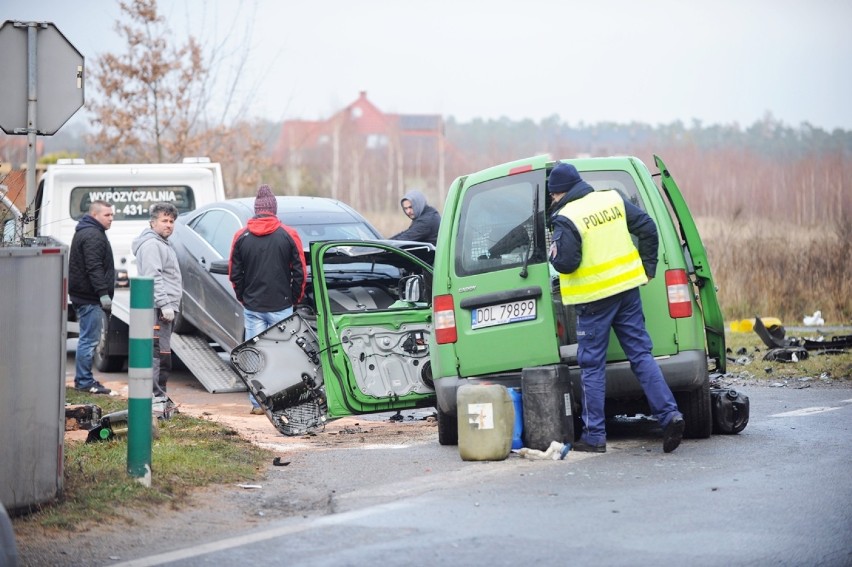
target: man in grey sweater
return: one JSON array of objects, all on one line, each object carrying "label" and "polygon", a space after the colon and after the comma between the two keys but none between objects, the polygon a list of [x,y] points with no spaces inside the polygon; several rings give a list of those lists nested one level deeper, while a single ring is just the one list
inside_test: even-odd
[{"label": "man in grey sweater", "polygon": [[150,207],[150,228],[146,228],[132,243],[132,250],[136,258],[138,276],[153,278],[154,298],[154,306],[157,312],[157,318],[154,327],[154,354],[152,367],[153,377],[153,413],[159,417],[168,418],[174,410],[174,405],[167,395],[167,384],[172,364],[170,344],[175,315],[179,309],[182,292],[182,281],[177,257],[168,239],[173,232],[178,212],[176,207],[169,203],[156,203]]}]

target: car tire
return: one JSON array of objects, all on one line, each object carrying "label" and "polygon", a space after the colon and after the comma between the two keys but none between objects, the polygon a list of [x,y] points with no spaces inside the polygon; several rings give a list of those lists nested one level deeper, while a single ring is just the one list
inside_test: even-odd
[{"label": "car tire", "polygon": [[93,365],[98,371],[109,373],[120,372],[124,369],[124,365],[126,358],[125,356],[115,356],[109,354],[109,336],[110,316],[104,312],[103,317],[103,321],[100,339],[95,347],[93,354]]},{"label": "car tire", "polygon": [[438,404],[437,408],[438,440],[440,445],[445,446],[458,445],[458,422],[456,416],[443,412]]},{"label": "car tire", "polygon": [[710,437],[712,430],[712,412],[709,380],[709,376],[705,375],[704,382],[701,387],[689,392],[676,392],[675,397],[679,408],[684,417],[685,423],[684,438],[702,439]]},{"label": "car tire", "polygon": [[195,330],[194,326],[183,317],[182,309],[175,313],[173,325],[173,332],[180,334],[193,334]]}]

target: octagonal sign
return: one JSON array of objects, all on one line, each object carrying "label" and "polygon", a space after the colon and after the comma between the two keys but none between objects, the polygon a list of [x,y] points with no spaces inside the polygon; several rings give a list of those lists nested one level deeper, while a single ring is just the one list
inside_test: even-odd
[{"label": "octagonal sign", "polygon": [[0,99],[0,128],[7,134],[27,134],[29,81],[28,66],[28,30],[33,27],[36,31],[36,123],[37,135],[53,135],[84,103],[83,77],[84,58],[54,25],[48,22],[20,22],[8,20],[0,28]]}]

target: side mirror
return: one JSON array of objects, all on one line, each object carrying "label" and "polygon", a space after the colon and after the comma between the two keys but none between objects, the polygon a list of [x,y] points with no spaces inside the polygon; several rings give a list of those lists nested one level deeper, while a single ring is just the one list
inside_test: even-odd
[{"label": "side mirror", "polygon": [[217,260],[210,263],[210,267],[209,271],[214,274],[229,275],[229,262],[226,260]]},{"label": "side mirror", "polygon": [[428,295],[428,288],[422,275],[411,275],[401,279],[399,283],[399,297],[401,300],[413,303],[424,302],[428,302],[432,299]]}]

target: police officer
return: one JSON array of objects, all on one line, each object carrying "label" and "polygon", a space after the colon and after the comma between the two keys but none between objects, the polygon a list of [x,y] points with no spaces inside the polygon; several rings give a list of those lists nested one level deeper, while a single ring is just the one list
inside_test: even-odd
[{"label": "police officer", "polygon": [[[655,276],[658,250],[658,234],[653,219],[643,210],[627,201],[615,190],[596,191],[582,179],[574,165],[559,163],[553,168],[548,181],[548,191],[552,197],[551,220],[553,229],[550,262],[559,273],[562,304],[575,305],[577,316],[578,363],[581,368],[583,433],[573,448],[578,451],[603,453],[607,450],[604,412],[606,359],[610,329],[614,331],[648,400],[651,410],[663,429],[663,449],[665,453],[673,452],[680,444],[685,426],[684,419],[652,353],[652,343],[646,329],[639,288]],[[638,251],[630,235],[638,237]]]}]

